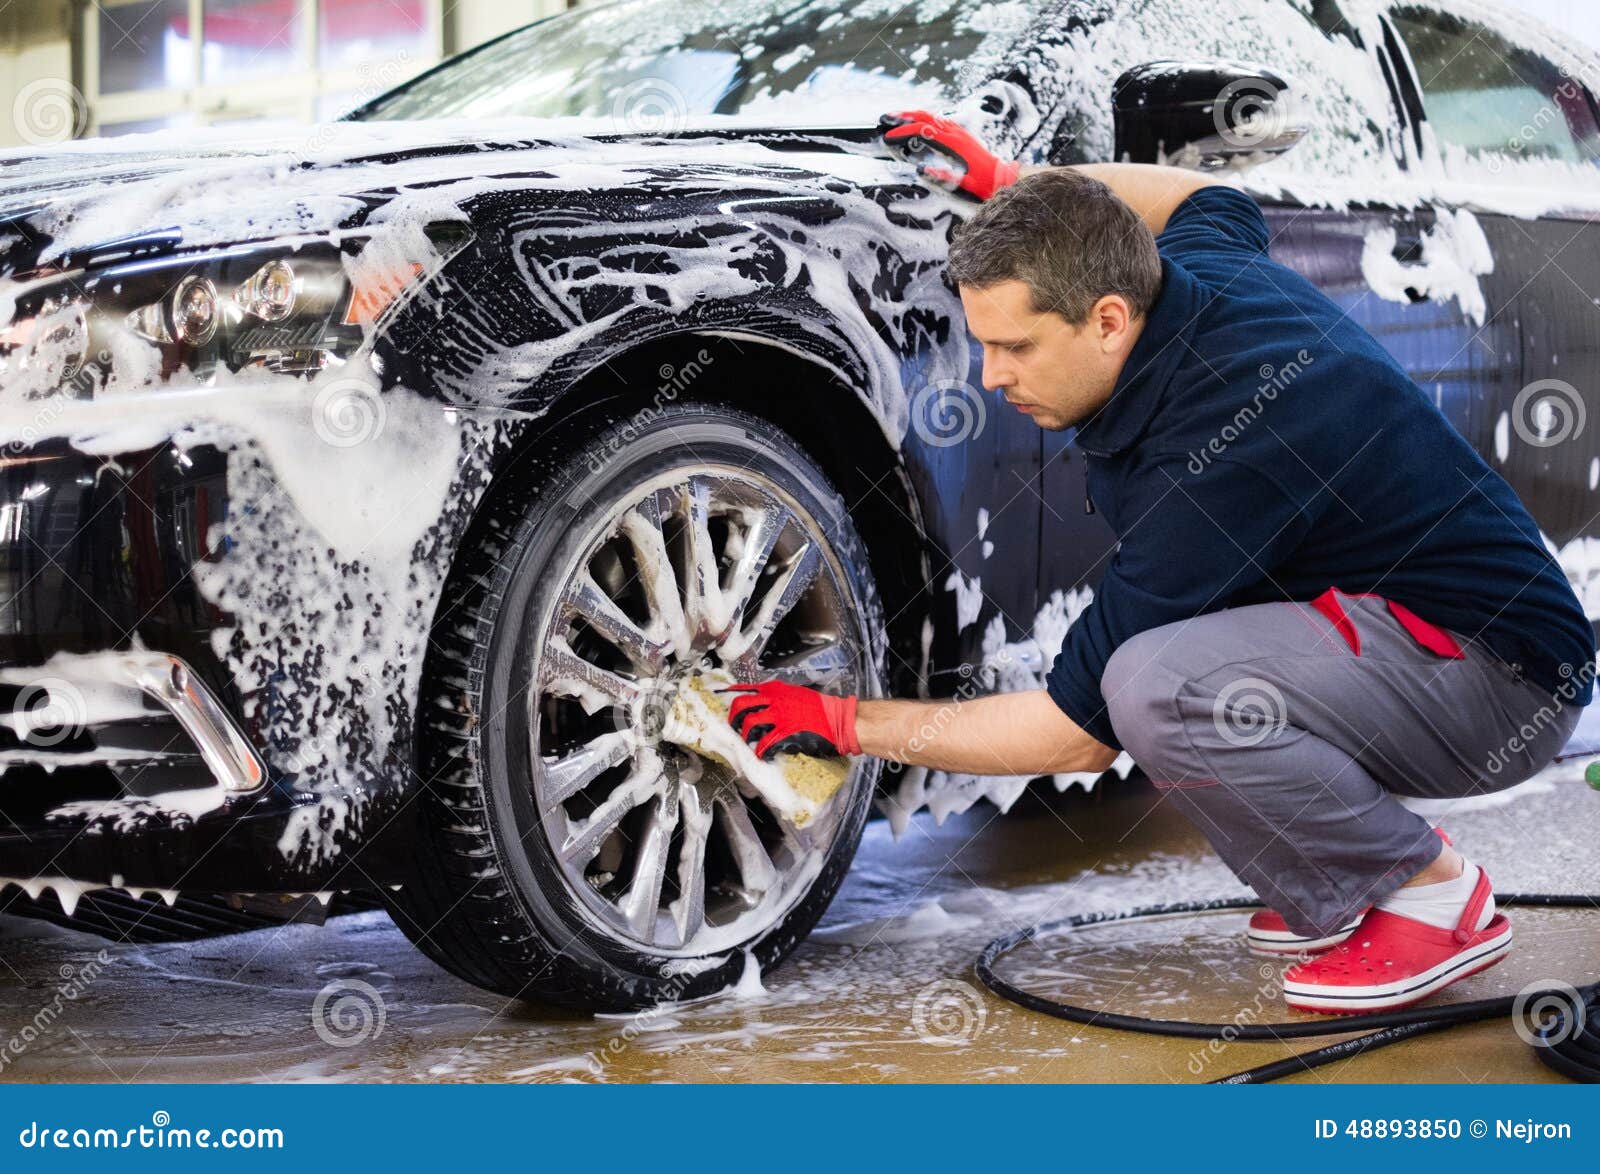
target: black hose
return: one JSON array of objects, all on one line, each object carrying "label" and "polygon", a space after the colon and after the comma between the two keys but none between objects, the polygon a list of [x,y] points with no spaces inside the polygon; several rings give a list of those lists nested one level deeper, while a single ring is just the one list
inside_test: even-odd
[{"label": "black hose", "polygon": [[[993,967],[1000,958],[1025,942],[1058,930],[1193,913],[1261,908],[1260,902],[1248,899],[1228,899],[1146,906],[1120,912],[1081,914],[1026,928],[990,941],[974,965],[978,977],[990,991],[1024,1008],[1085,1025],[1172,1037],[1263,1042],[1365,1033],[1295,1056],[1240,1072],[1209,1083],[1261,1083],[1371,1051],[1419,1035],[1466,1023],[1520,1014],[1533,1005],[1542,1017],[1534,1031],[1536,1056],[1549,1067],[1575,1081],[1600,1084],[1600,981],[1571,989],[1558,985],[1513,996],[1305,1021],[1258,1024],[1210,1023],[1126,1015],[1082,1007],[1030,993],[999,977]],[[1600,896],[1547,894],[1496,894],[1500,907],[1600,908]]]}]

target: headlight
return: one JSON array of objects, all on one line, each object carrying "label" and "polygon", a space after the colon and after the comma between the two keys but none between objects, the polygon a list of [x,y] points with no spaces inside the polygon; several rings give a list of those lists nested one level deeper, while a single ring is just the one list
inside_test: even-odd
[{"label": "headlight", "polygon": [[428,258],[377,265],[360,256],[363,240],[303,245],[298,250],[243,248],[217,254],[142,261],[81,276],[68,295],[44,291],[20,299],[14,324],[0,332],[0,376],[30,397],[60,391],[80,398],[95,395],[130,344],[152,346],[159,352],[159,381],[188,369],[203,379],[221,372],[253,368],[308,376],[347,359],[391,310],[464,245],[468,236],[460,225],[439,225],[428,229],[437,251]]}]

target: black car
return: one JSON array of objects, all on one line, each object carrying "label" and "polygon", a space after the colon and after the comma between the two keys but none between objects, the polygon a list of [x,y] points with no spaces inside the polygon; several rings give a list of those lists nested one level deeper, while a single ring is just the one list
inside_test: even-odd
[{"label": "black car", "polygon": [[[138,925],[208,894],[260,911],[278,894],[376,894],[420,948],[459,976],[508,995],[598,1009],[700,996],[781,959],[806,935],[842,881],[876,792],[894,814],[1012,798],[1029,780],[952,778],[857,761],[831,801],[807,806],[692,720],[685,699],[720,681],[782,676],[844,692],[930,696],[1036,686],[1114,546],[1085,497],[1072,434],[1045,433],[989,396],[942,260],[950,232],[973,205],[924,181],[876,140],[880,112],[917,106],[951,110],[1008,155],[1058,163],[1123,158],[1229,169],[1266,204],[1277,257],[1305,272],[1388,346],[1523,496],[1588,601],[1600,449],[1584,415],[1600,367],[1597,64],[1493,8],[1358,0],[1119,0],[1055,3],[626,0],[543,21],[448,62],[327,127],[148,135],[0,156],[0,767],[0,905],[126,897]],[[1294,380],[1263,369],[1263,395]]]}]

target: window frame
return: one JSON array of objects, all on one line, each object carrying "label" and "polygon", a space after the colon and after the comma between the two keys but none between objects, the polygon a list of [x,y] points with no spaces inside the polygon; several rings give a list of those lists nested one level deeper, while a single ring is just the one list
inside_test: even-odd
[{"label": "window frame", "polygon": [[[1509,32],[1471,13],[1413,0],[1390,0],[1380,13],[1379,22],[1384,32],[1386,54],[1395,69],[1398,92],[1393,95],[1401,107],[1413,120],[1414,146],[1419,158],[1427,149],[1421,127],[1435,122],[1428,114],[1428,96],[1410,45],[1392,19],[1396,9],[1420,9],[1434,11],[1491,34],[1557,72],[1569,77],[1585,98],[1585,103],[1600,129],[1600,103],[1579,72],[1568,71],[1564,64],[1534,46],[1519,40]],[[1509,136],[1505,148],[1457,148],[1466,152],[1469,158],[1491,164],[1491,174],[1498,174],[1498,165],[1492,161],[1516,162],[1520,157],[1508,147],[1515,136]],[[1577,165],[1600,166],[1600,156],[1583,159]],[[1574,137],[1581,150],[1589,150],[1584,141]],[[1450,144],[1436,138],[1439,150]]]},{"label": "window frame", "polygon": [[322,99],[350,93],[351,108],[437,65],[446,56],[445,0],[426,0],[432,35],[423,53],[383,71],[370,64],[340,69],[321,69],[318,63],[322,0],[297,0],[303,17],[299,48],[308,68],[291,73],[243,82],[206,84],[203,71],[205,0],[188,0],[193,86],[186,88],[164,88],[106,93],[100,90],[100,11],[130,7],[145,0],[82,0],[77,10],[83,49],[82,66],[83,94],[89,113],[86,135],[101,135],[103,127],[188,114],[197,127],[254,119],[278,118],[301,123],[318,122],[318,105]]}]

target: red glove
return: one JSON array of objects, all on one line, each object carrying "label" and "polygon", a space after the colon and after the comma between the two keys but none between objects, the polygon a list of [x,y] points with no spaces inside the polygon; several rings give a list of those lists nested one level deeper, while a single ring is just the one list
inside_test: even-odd
[{"label": "red glove", "polygon": [[731,725],[764,759],[781,750],[818,755],[861,754],[855,728],[857,698],[833,696],[777,679],[758,685],[745,684],[726,687],[718,692],[737,692],[743,694],[732,701],[728,717]]},{"label": "red glove", "polygon": [[[882,115],[879,122],[883,140],[892,147],[903,150],[918,163],[919,173],[949,189],[965,191],[981,200],[989,199],[997,191],[1016,182],[1020,173],[1020,165],[1014,161],[1001,161],[976,137],[956,122],[918,109]],[[935,161],[926,161],[930,153]]]}]

